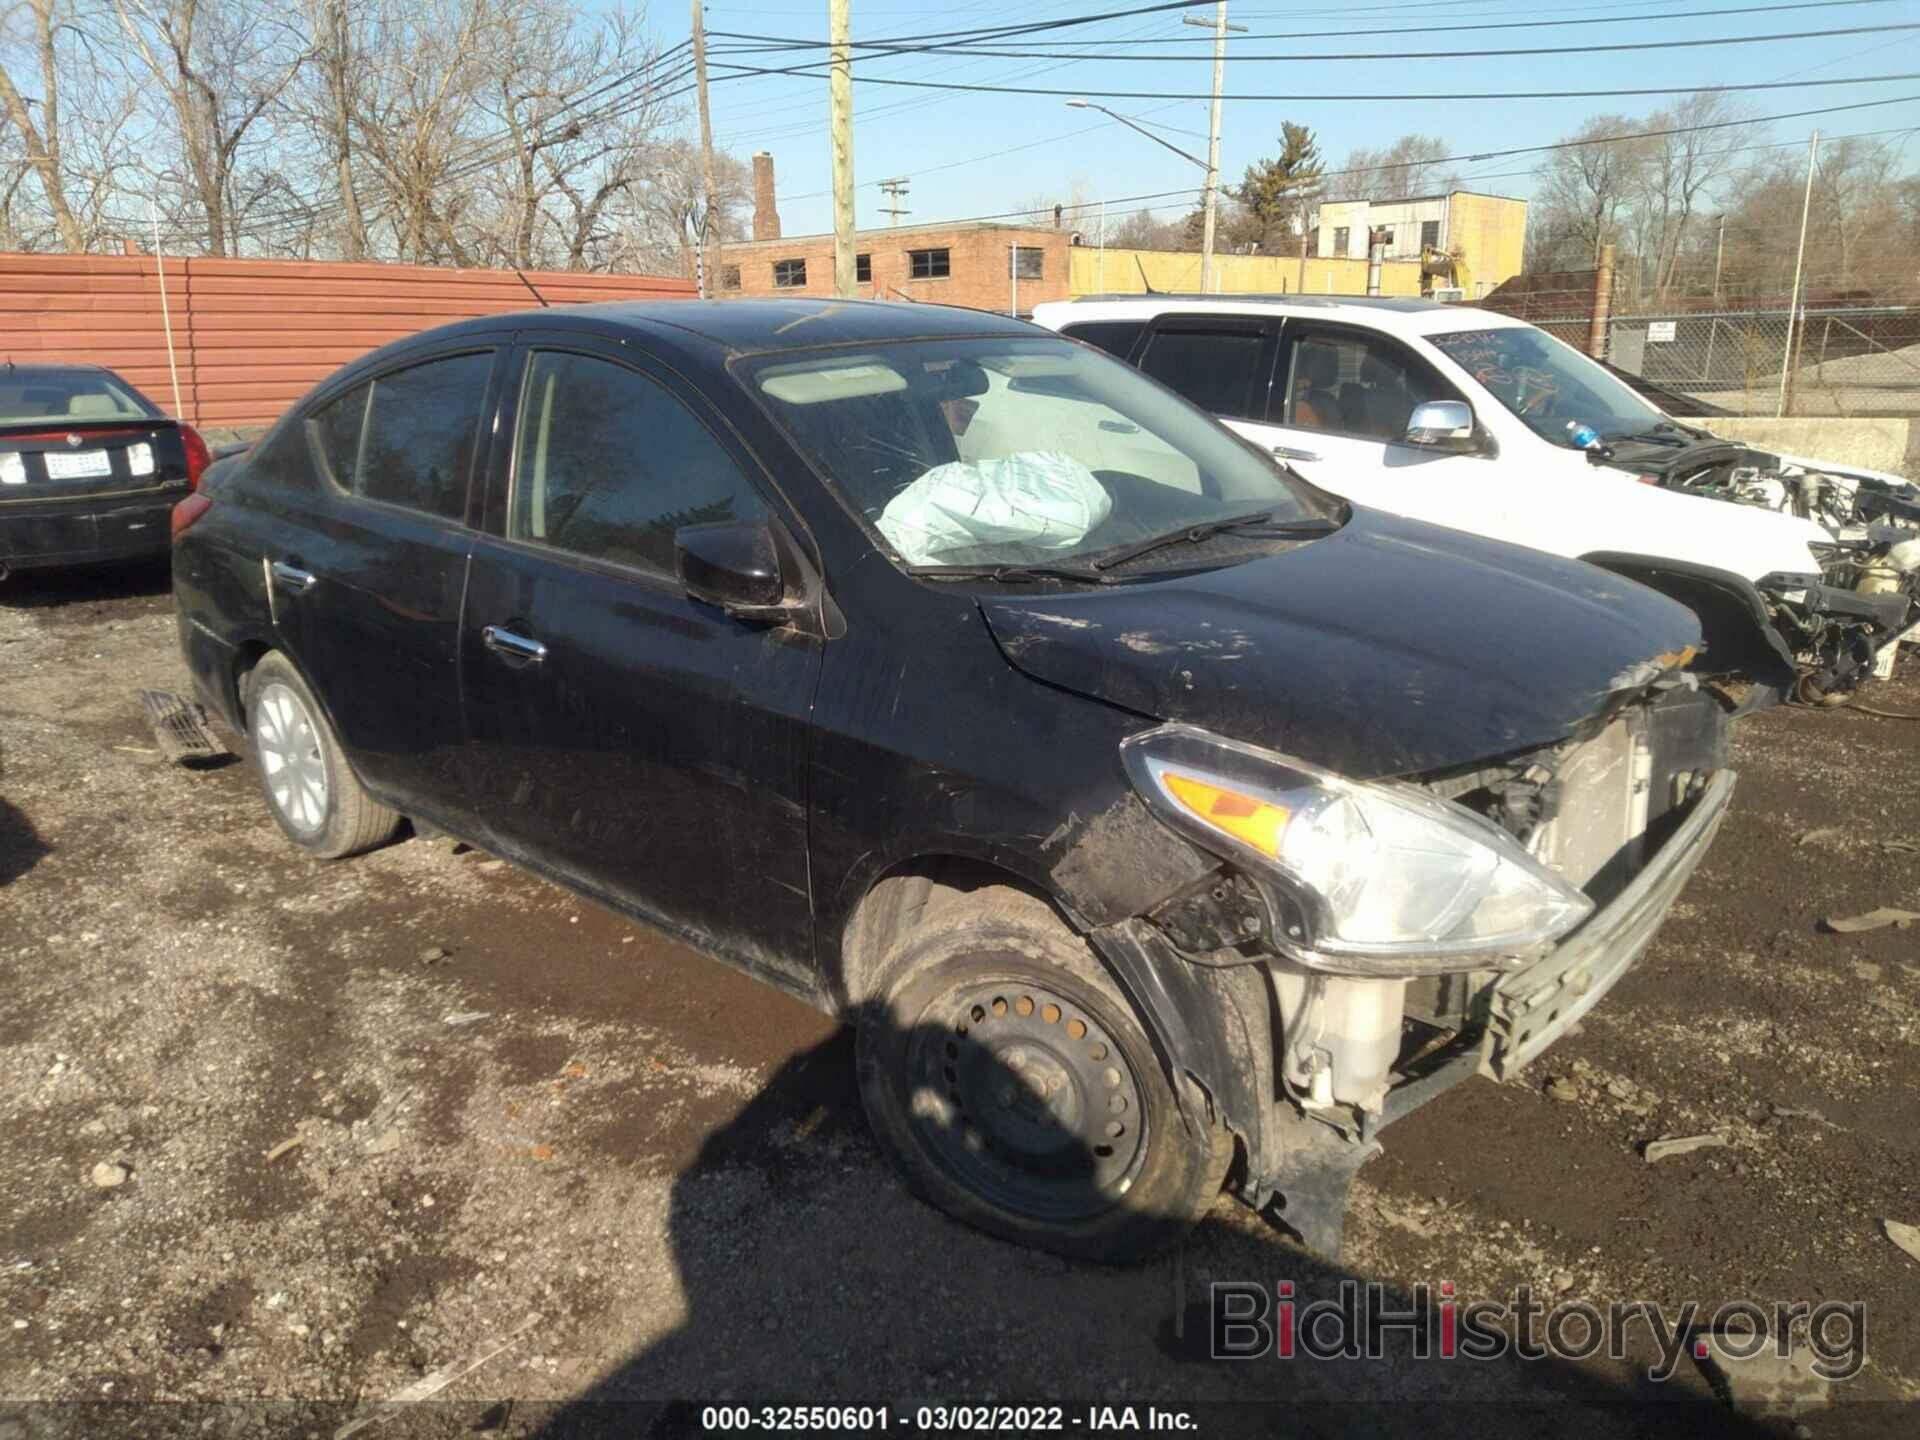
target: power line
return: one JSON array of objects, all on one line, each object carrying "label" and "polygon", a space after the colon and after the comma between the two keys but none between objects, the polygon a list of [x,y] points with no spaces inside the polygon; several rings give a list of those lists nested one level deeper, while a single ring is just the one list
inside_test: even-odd
[{"label": "power line", "polygon": [[[1234,102],[1338,103],[1343,102],[1426,102],[1633,97],[1859,85],[1920,79],[1920,72],[1899,72],[1891,74],[1782,82],[1518,92],[1282,94],[1240,94],[1221,97]],[[1085,90],[922,81],[858,74],[853,79],[864,84],[959,92],[1075,97]],[[1103,99],[1156,100],[1212,100],[1211,92],[1101,91]],[[742,75],[772,75],[798,73],[796,69],[779,70],[730,64],[726,67]],[[812,62],[810,67],[797,67],[810,73],[824,62]]]},{"label": "power line", "polygon": [[[1508,20],[1421,26],[1424,33],[1663,22],[1681,19],[1745,15],[1828,8],[1850,8],[1872,4],[1898,3],[1898,0],[1799,0],[1795,3],[1614,16],[1584,16],[1547,20],[1512,21]],[[1290,32],[1251,32],[1246,40],[1279,40],[1337,38],[1406,33],[1404,24],[1377,28]],[[1199,45],[1211,43],[1204,37],[1149,36],[1141,38],[1111,38],[1064,40],[1032,40],[1029,44],[1043,46],[1100,44],[1115,45]],[[814,46],[825,42],[788,37],[774,37],[716,30],[708,32],[712,37],[770,42],[766,48]],[[939,49],[933,46],[916,47],[904,42],[877,40],[855,42],[855,49]],[[1563,7],[1560,14],[1571,14]]]},{"label": "power line", "polygon": [[[1888,25],[1680,40],[1669,39],[1582,46],[1578,55],[1653,50],[1669,50],[1817,39],[1920,29],[1920,23],[1901,23]],[[1352,62],[1403,60],[1455,61],[1472,58],[1518,57],[1568,54],[1564,46],[1470,50],[1336,53],[1330,54],[1234,54],[1235,63],[1250,62],[1293,63]],[[867,47],[856,44],[855,48],[878,48],[885,56],[901,53],[936,53],[1019,59],[1067,59],[1046,52],[948,47],[914,47],[906,50],[884,45]],[[1212,63],[1212,55],[1196,53],[1074,53],[1072,60],[1135,63],[1199,62]],[[739,50],[723,49],[714,54],[738,54]],[[823,41],[806,48],[824,48]]]}]

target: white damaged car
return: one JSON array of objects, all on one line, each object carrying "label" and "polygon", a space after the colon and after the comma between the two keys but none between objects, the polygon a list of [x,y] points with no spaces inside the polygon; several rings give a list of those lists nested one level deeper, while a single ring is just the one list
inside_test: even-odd
[{"label": "white damaged car", "polygon": [[1118,355],[1191,400],[1322,488],[1373,507],[1587,561],[1679,598],[1700,615],[1708,646],[1699,670],[1753,682],[1749,705],[1786,693],[1811,702],[1845,697],[1920,614],[1920,508],[1898,478],[1848,470],[1848,486],[1813,483],[1826,508],[1769,501],[1771,480],[1804,495],[1803,475],[1835,473],[1718,440],[1672,419],[1590,359],[1532,325],[1486,310],[1406,299],[1149,296],[1042,304],[1035,322]]}]

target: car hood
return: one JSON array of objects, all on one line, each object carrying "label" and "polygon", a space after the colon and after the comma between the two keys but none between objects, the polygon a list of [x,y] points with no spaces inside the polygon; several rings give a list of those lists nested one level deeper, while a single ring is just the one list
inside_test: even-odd
[{"label": "car hood", "polygon": [[1099,590],[980,600],[986,622],[1010,663],[1033,678],[1156,718],[1194,723],[1361,779],[1425,773],[1556,743],[1622,690],[1643,686],[1701,641],[1693,612],[1651,590],[1581,563],[1357,507],[1339,533],[1240,565]]}]

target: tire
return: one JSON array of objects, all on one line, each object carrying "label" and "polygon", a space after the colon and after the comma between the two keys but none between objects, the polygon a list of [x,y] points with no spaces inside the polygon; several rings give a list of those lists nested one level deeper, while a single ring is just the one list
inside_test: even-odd
[{"label": "tire", "polygon": [[990,886],[964,895],[937,892],[916,927],[883,956],[858,1026],[858,1076],[863,1102],[874,1132],[918,1195],[970,1225],[1004,1238],[1069,1257],[1115,1263],[1141,1259],[1175,1242],[1217,1198],[1234,1150],[1222,1127],[1197,1136],[1184,1125],[1172,1087],[1130,1004],[1084,944],[1044,903],[1019,891]]},{"label": "tire", "polygon": [[270,813],[290,841],[317,858],[337,860],[391,841],[401,825],[401,815],[375,802],[359,783],[323,710],[294,666],[277,651],[264,656],[247,675],[244,690],[248,740]]}]

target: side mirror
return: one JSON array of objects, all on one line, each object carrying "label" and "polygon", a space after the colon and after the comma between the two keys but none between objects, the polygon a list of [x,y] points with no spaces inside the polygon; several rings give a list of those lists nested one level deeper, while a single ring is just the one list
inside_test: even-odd
[{"label": "side mirror", "polygon": [[1457,451],[1475,449],[1474,418],[1470,406],[1460,401],[1433,401],[1419,404],[1413,409],[1406,428],[1407,444]]},{"label": "side mirror", "polygon": [[688,595],[742,619],[778,619],[785,613],[788,587],[779,548],[771,526],[763,520],[706,524],[683,527],[675,532],[676,571]]}]

